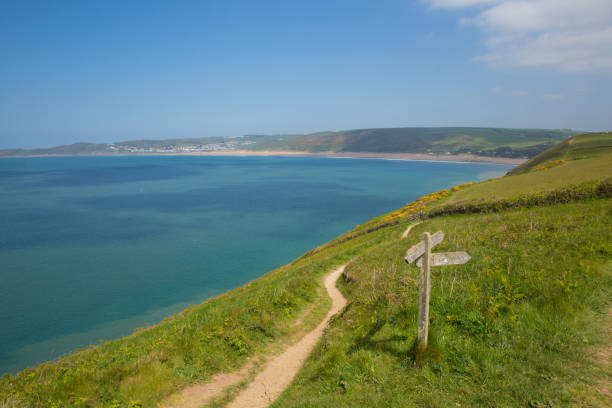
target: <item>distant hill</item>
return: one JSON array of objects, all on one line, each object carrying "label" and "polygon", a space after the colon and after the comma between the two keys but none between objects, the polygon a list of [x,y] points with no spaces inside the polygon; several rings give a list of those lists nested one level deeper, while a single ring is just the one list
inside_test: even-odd
[{"label": "distant hill", "polygon": [[602,133],[585,134],[572,137],[545,151],[536,156],[531,160],[513,169],[508,174],[515,175],[526,173],[548,166],[562,164],[561,161],[579,160],[585,158],[597,158],[603,155],[609,156],[612,151],[612,132],[604,132]]},{"label": "distant hill", "polygon": [[301,135],[249,135],[234,137],[226,137],[128,141],[104,144],[81,143],[42,149],[12,149],[0,150],[0,156],[65,155],[154,154],[190,153],[244,150],[296,151],[316,153],[323,152],[419,153],[424,154],[471,154],[481,156],[513,158],[528,158],[533,157],[559,142],[580,133],[570,130],[523,129],[480,128],[385,128],[332,131]]},{"label": "distant hill", "polygon": [[537,194],[545,194],[551,191],[590,182],[598,183],[606,179],[612,181],[612,138],[612,131],[592,134],[584,134],[573,137],[556,145],[548,150],[509,171],[507,176],[477,183],[467,188],[461,188],[446,199],[433,204],[430,208],[436,208],[440,206],[460,206],[466,204],[516,198],[524,195]]},{"label": "distant hill", "polygon": [[144,140],[126,141],[106,144],[86,143],[77,143],[49,148],[21,149],[10,149],[0,150],[0,156],[21,156],[44,155],[91,155],[114,154],[181,153],[222,150],[231,150],[245,144],[249,144],[251,140],[259,138],[258,136],[246,136],[242,137],[221,137],[178,139],[150,140]]},{"label": "distant hill", "polygon": [[316,133],[278,140],[269,139],[253,145],[250,149],[290,150],[314,152],[374,152],[452,154],[470,154],[497,157],[532,157],[549,148],[558,142],[579,133],[571,130],[481,128],[462,128],[457,127],[439,128],[414,128],[389,128],[363,129]]}]

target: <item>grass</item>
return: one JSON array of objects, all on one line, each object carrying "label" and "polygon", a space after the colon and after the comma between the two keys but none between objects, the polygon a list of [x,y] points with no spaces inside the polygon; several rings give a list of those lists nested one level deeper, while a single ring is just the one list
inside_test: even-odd
[{"label": "grass", "polygon": [[[291,150],[313,152],[393,152],[445,154],[449,152],[455,154],[471,153],[476,155],[500,157],[532,157],[564,139],[579,132],[568,130],[524,129],[445,127],[443,128],[392,128],[362,129],[316,133],[303,135],[246,135],[239,139],[222,137],[155,140],[141,140],[117,142],[112,146],[125,154],[132,149],[153,149],[167,150],[230,142],[239,144],[237,149],[258,150]],[[69,145],[38,149],[0,149],[0,157],[56,154],[73,155],[110,154],[118,152],[106,144],[80,143]]]},{"label": "grass", "polygon": [[509,174],[514,175],[526,173],[548,162],[559,160],[572,160],[591,159],[600,155],[609,154],[612,149],[612,132],[603,132],[601,133],[585,134],[572,137],[543,152],[529,161],[511,170]]},{"label": "grass", "polygon": [[[612,177],[612,133],[602,133],[577,136],[563,142],[526,163],[509,172],[510,176],[481,182],[460,190],[445,200],[440,201],[436,206],[486,200],[516,197],[522,194],[533,194],[557,189],[572,184],[577,184],[590,181],[598,181]],[[554,160],[565,160],[565,163],[540,171],[533,171],[539,167]]]},{"label": "grass", "polygon": [[289,138],[266,139],[246,148],[260,150],[270,149],[274,151],[278,149],[317,152],[392,152],[446,154],[470,154],[499,157],[532,157],[564,139],[578,133],[568,130],[522,129],[447,127],[445,128],[382,128],[321,132]]},{"label": "grass", "polygon": [[[385,241],[357,257],[346,269],[346,280],[341,287],[350,302],[341,318],[336,320],[293,384],[273,406],[278,407],[339,407],[366,406],[389,407],[448,407],[452,406],[513,407],[578,406],[580,400],[588,401],[583,406],[609,406],[612,401],[597,393],[593,384],[603,377],[612,380],[612,372],[604,373],[592,361],[592,346],[602,344],[606,339],[605,323],[612,292],[612,213],[608,199],[482,215],[441,217],[429,220],[414,228],[408,240],[398,240],[398,234],[406,225],[389,228]],[[434,268],[431,309],[431,345],[426,356],[414,354],[417,310],[418,268],[404,264],[403,257],[406,249],[418,241],[421,232],[441,230],[447,235],[436,251],[466,250],[473,258],[465,265]]]},{"label": "grass", "polygon": [[[18,373],[0,377],[0,407],[152,407],[189,383],[207,380],[217,372],[235,370],[253,356],[273,353],[317,324],[330,304],[319,281],[324,274],[352,259],[340,285],[350,305],[332,322],[323,339],[291,386],[274,405],[278,407],[411,406],[427,407],[470,406],[494,407],[611,406],[612,400],[596,390],[600,383],[612,383],[612,371],[593,361],[597,350],[611,345],[606,333],[612,296],[612,211],[608,179],[612,174],[612,146],[608,147],[610,134],[580,136],[537,158],[515,175],[481,183],[461,185],[425,196],[391,213],[382,215],[244,286],[195,306],[157,325]],[[415,353],[418,269],[403,262],[405,250],[419,240],[420,232],[444,230],[447,236],[435,251],[466,250],[473,258],[465,265],[435,268],[431,307],[430,346],[425,354]],[[491,207],[498,212],[484,211],[491,202],[514,203],[518,195],[524,208]],[[418,219],[423,220],[406,240],[399,240],[402,230]],[[479,206],[483,214],[454,214],[458,209]],[[230,400],[227,395],[213,402],[213,406],[222,406]],[[305,323],[298,327],[294,323],[298,317]]]},{"label": "grass", "polygon": [[[347,261],[381,238],[381,234],[373,233],[320,252],[270,272],[263,277],[244,286],[191,308],[153,327],[139,331],[128,337],[104,343],[18,373],[0,377],[0,406],[7,407],[132,407],[156,407],[157,403],[184,386],[195,381],[205,381],[217,372],[235,369],[246,362],[251,356],[262,353],[315,326],[325,313],[329,302],[318,279],[333,268]],[[312,309],[312,313],[300,328],[292,324],[306,309]]]}]

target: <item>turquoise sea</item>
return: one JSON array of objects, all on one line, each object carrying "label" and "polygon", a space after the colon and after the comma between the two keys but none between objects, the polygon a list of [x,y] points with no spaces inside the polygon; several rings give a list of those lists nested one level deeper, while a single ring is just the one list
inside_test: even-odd
[{"label": "turquoise sea", "polygon": [[373,217],[392,210],[424,194],[464,182],[492,178],[504,174],[511,166],[490,164],[292,157],[237,157],[138,156],[132,157],[65,157],[0,159],[0,373],[14,372],[96,342],[129,334],[133,329],[154,323],[191,305],[248,282]]}]

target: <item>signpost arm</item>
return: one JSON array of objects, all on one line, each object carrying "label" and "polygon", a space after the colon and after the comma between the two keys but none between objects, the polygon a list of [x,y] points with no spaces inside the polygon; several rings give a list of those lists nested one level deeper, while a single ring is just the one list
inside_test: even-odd
[{"label": "signpost arm", "polygon": [[422,235],[422,241],[411,247],[407,252],[404,258],[408,264],[416,261],[417,266],[421,267],[419,293],[418,327],[417,344],[417,350],[421,352],[427,348],[428,342],[429,314],[429,304],[431,285],[430,267],[434,266],[455,265],[463,264],[472,259],[468,253],[461,251],[457,252],[431,253],[432,248],[441,242],[444,237],[444,231],[439,231],[432,235],[426,231]]},{"label": "signpost arm", "polygon": [[423,351],[427,348],[428,338],[429,314],[429,301],[431,285],[430,278],[431,245],[431,235],[426,231],[422,236],[425,246],[425,251],[423,255],[420,280],[419,297],[418,335],[417,338],[417,347],[419,351]]}]

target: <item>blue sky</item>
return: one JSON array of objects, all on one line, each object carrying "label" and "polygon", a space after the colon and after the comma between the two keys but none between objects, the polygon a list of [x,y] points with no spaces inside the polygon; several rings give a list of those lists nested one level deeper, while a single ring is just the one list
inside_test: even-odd
[{"label": "blue sky", "polygon": [[3,0],[0,5],[0,148],[47,146],[83,141],[106,142],[134,139],[296,133],[369,127],[423,126],[476,126],[566,128],[585,130],[612,130],[612,3],[608,0],[439,0],[214,1],[55,1]]}]

